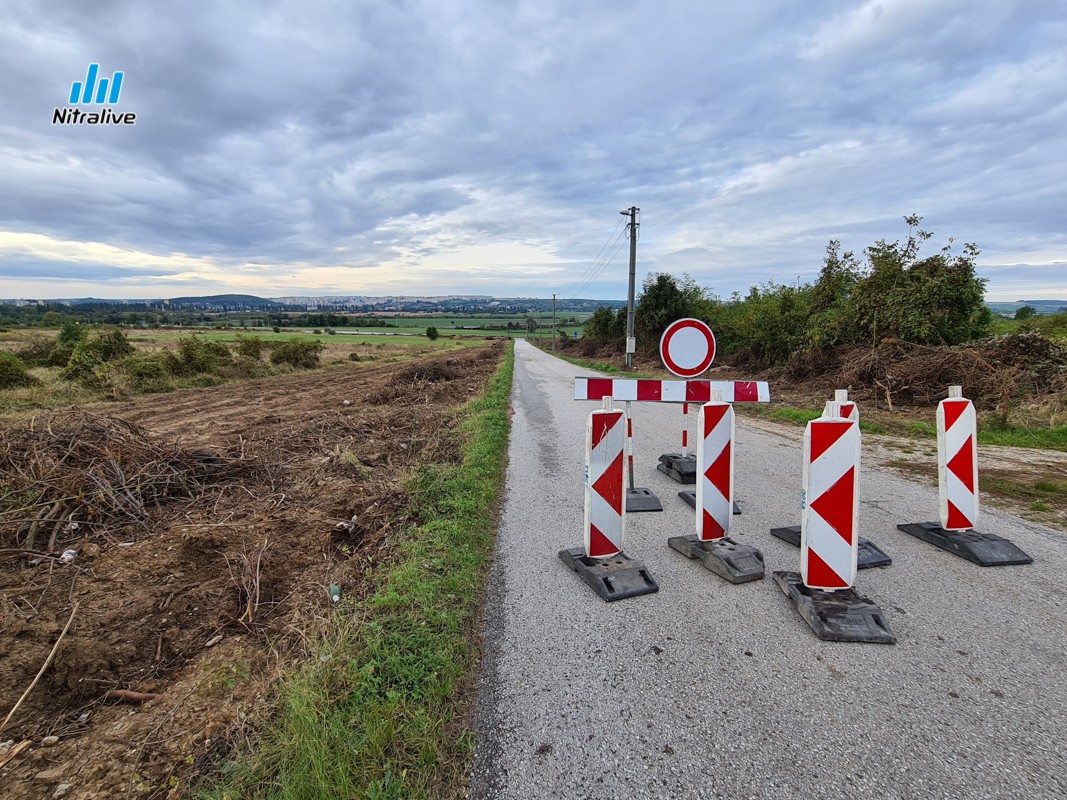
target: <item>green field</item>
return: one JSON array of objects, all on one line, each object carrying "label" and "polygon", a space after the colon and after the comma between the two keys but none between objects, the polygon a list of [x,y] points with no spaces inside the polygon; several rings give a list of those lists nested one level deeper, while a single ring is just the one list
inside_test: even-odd
[{"label": "green field", "polygon": [[446,349],[476,345],[477,339],[470,340],[443,338],[431,342],[425,335],[425,328],[416,335],[332,334],[321,333],[315,334],[312,329],[292,328],[276,334],[269,330],[244,329],[219,331],[211,329],[201,330],[194,329],[172,330],[150,329],[127,331],[131,342],[166,342],[193,335],[206,340],[228,342],[238,341],[242,338],[258,338],[266,342],[283,342],[294,338],[309,339],[332,345],[374,345],[403,347],[412,346]]}]

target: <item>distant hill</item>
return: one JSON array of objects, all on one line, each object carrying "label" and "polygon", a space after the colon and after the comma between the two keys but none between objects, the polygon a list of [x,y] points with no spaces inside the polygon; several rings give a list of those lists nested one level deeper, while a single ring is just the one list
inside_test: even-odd
[{"label": "distant hill", "polygon": [[246,306],[279,305],[276,301],[255,296],[242,294],[226,294],[210,296],[197,296],[170,298],[169,303],[172,307],[178,305],[193,305]]},{"label": "distant hill", "polygon": [[1067,300],[1020,300],[1012,302],[989,302],[985,304],[994,314],[1007,315],[1013,316],[1018,309],[1024,306],[1032,306],[1038,314],[1055,314],[1067,311]]}]

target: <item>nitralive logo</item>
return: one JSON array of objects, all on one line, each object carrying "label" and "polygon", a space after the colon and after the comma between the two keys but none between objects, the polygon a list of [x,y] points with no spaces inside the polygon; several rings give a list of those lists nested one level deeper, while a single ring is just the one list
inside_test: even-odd
[{"label": "nitralive logo", "polygon": [[105,105],[102,109],[85,111],[77,107],[55,108],[51,124],[130,125],[136,124],[136,114],[132,112],[118,113],[109,106],[118,103],[124,75],[121,71],[114,73],[111,78],[99,77],[99,64],[93,62],[88,68],[85,81],[73,81],[69,97],[69,103],[72,107],[80,104]]}]

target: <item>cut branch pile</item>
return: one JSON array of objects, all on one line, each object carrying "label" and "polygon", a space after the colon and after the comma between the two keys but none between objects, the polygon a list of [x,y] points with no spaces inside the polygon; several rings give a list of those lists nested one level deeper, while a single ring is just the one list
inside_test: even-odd
[{"label": "cut branch pile", "polygon": [[242,454],[228,455],[184,450],[169,442],[155,440],[138,427],[111,417],[83,413],[32,419],[0,431],[0,546],[55,552],[67,541],[91,539],[110,530],[135,526],[143,530],[150,510],[181,499],[192,505],[211,490],[220,489],[260,468]]},{"label": "cut branch pile", "polygon": [[933,402],[945,396],[948,386],[961,385],[965,395],[980,408],[1004,408],[1011,399],[1023,396],[1055,393],[1067,389],[1067,350],[1034,332],[992,338],[957,347],[928,346],[887,339],[874,348],[853,351],[844,355],[837,382],[855,389],[867,389],[891,408],[894,402],[909,401]]}]

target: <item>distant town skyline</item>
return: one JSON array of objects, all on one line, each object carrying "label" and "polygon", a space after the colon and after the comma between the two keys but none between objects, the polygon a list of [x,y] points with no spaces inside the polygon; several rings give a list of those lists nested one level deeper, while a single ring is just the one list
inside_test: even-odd
[{"label": "distant town skyline", "polygon": [[1067,3],[990,0],[870,0],[854,3],[776,0],[754,4],[449,0],[339,4],[314,0],[158,6],[105,1],[87,14],[83,2],[12,0],[0,8],[0,88],[6,101],[0,149],[0,297],[136,297],[245,293],[266,296],[464,294],[615,299],[627,296],[625,208],[641,207],[638,282],[651,272],[686,274],[722,298],[768,281],[787,284],[815,280],[829,239],[859,253],[877,240],[907,237],[903,216],[917,212],[935,235],[923,252],[975,242],[989,301],[1067,298],[1067,151],[1060,144],[1066,126]]}]

